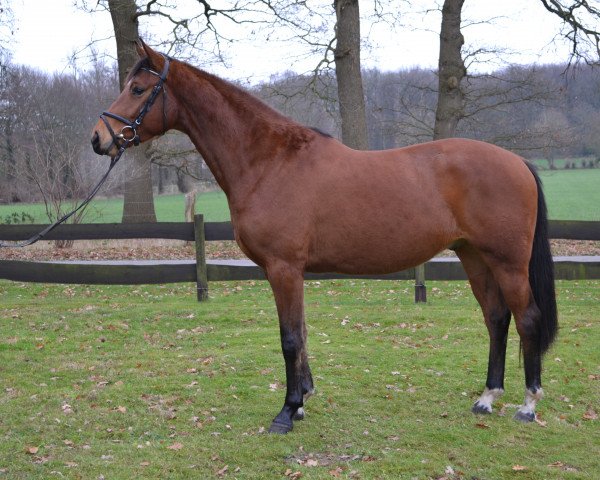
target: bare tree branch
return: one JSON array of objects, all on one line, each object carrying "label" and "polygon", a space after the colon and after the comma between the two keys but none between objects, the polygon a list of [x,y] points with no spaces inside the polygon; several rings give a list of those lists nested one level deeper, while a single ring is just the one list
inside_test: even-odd
[{"label": "bare tree branch", "polygon": [[596,28],[600,19],[600,8],[587,0],[541,0],[541,2],[548,11],[560,18],[563,22],[564,29],[562,35],[571,43],[571,49],[569,65],[574,62],[583,61],[588,64],[598,64],[600,60],[600,31]]}]

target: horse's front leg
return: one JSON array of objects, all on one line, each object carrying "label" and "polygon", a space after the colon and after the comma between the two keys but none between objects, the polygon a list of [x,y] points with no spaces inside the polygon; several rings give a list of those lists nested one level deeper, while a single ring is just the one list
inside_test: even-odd
[{"label": "horse's front leg", "polygon": [[282,348],[286,369],[286,378],[287,388],[284,406],[272,423],[269,431],[273,433],[287,433],[293,429],[293,419],[303,419],[304,413],[303,407],[304,401],[312,392],[314,388],[306,351],[306,340],[307,334],[304,319],[303,289],[304,283],[302,270],[283,263],[279,263],[267,268],[267,276],[274,294],[278,313]]}]

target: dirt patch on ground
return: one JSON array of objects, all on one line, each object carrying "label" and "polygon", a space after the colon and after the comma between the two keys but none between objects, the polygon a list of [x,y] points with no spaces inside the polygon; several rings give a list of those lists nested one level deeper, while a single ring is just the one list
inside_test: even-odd
[{"label": "dirt patch on ground", "polygon": [[[34,261],[73,260],[182,260],[195,258],[195,248],[192,242],[165,240],[107,240],[102,241],[77,241],[72,248],[56,248],[53,242],[40,242],[30,247],[15,249],[0,249],[0,259],[26,260]],[[600,241],[551,240],[553,254],[560,256],[593,255],[600,256]],[[242,259],[246,258],[234,241],[212,241],[206,243],[207,259]],[[439,255],[444,256],[455,255],[450,251],[444,251]]]}]

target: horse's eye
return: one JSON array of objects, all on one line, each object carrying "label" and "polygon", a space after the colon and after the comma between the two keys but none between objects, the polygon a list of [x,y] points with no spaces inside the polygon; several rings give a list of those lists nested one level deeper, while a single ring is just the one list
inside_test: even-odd
[{"label": "horse's eye", "polygon": [[145,90],[142,88],[138,86],[134,86],[131,90],[132,94],[136,96],[139,96],[143,94]]}]

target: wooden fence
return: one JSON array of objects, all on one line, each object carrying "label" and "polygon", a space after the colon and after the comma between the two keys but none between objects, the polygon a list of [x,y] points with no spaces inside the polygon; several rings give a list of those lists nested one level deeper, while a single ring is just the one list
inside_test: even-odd
[{"label": "wooden fence", "polygon": [[[209,281],[264,279],[264,271],[251,262],[242,260],[232,261],[207,261],[205,254],[205,241],[234,240],[233,229],[230,222],[204,223],[202,215],[196,215],[192,223],[98,224],[64,225],[49,233],[45,240],[164,239],[174,239],[195,242],[196,260],[168,261],[55,261],[41,262],[0,260],[0,278],[25,282],[88,284],[157,284],[181,282],[196,282],[199,301],[207,298]],[[600,257],[555,257],[555,270],[557,279],[600,279]],[[550,221],[550,236],[555,239],[600,240],[600,222],[576,221]],[[429,280],[452,280],[467,279],[458,258],[434,258],[425,264],[425,277]],[[18,241],[28,238],[42,229],[44,225],[0,225],[0,241]],[[414,280],[414,268],[388,275],[353,276],[330,273],[320,274],[306,274],[307,279],[356,278]]]}]

